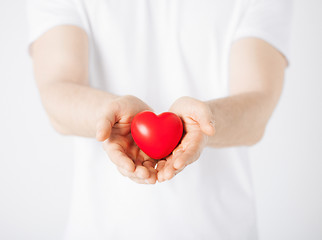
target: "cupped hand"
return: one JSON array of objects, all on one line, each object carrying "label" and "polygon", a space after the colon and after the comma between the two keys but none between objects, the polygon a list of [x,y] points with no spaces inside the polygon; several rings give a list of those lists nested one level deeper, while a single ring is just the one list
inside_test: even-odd
[{"label": "cupped hand", "polygon": [[103,113],[98,122],[96,137],[98,141],[103,141],[103,147],[112,162],[114,163],[121,174],[140,184],[155,184],[157,177],[157,171],[155,168],[156,160],[152,159],[139,149],[132,138],[131,131],[131,124],[132,120],[137,113],[147,110],[151,111],[151,108],[141,100],[133,96],[124,96],[122,97],[116,98],[110,102],[106,108],[107,109],[106,113]]},{"label": "cupped hand", "polygon": [[171,106],[169,111],[177,114],[182,119],[184,127],[184,135],[180,143],[170,156],[165,159],[158,162],[157,169],[157,178],[159,182],[172,179],[175,175],[184,169],[188,165],[194,162],[199,158],[202,151],[207,144],[208,137],[215,135],[214,118],[213,114],[208,104],[190,97],[181,97]]}]

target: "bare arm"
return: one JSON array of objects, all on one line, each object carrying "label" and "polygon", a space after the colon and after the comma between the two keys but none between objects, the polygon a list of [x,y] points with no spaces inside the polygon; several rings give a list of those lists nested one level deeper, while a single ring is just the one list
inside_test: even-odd
[{"label": "bare arm", "polygon": [[[147,157],[134,143],[130,135],[130,127],[131,119],[139,112],[146,110],[151,110],[149,106],[134,96],[118,96],[96,89],[90,87],[88,80],[88,41],[86,33],[81,29],[75,26],[59,26],[50,30],[32,44],[31,53],[33,59],[35,76],[43,104],[53,125],[57,131],[63,134],[87,137],[95,137],[100,141],[104,141],[103,145],[110,158],[122,174],[139,183],[155,183],[156,179],[156,175],[154,167],[155,162]],[[105,141],[109,137],[109,142]],[[135,153],[133,156],[129,153]]]},{"label": "bare arm", "polygon": [[34,65],[34,73],[43,104],[53,125],[57,131],[63,134],[74,135],[89,137],[95,137],[96,131],[96,124],[103,110],[108,106],[108,102],[116,96],[90,87],[88,85],[88,41],[86,33],[80,28],[72,26],[59,26],[50,30],[32,44],[31,53]]},{"label": "bare arm", "polygon": [[230,61],[230,96],[224,98],[211,100],[204,102],[188,97],[179,98],[172,106],[169,110],[181,116],[184,122],[186,133],[181,143],[167,161],[161,164],[158,175],[159,181],[169,180],[177,173],[183,170],[185,166],[192,163],[198,159],[204,147],[226,147],[248,145],[256,144],[263,136],[268,121],[278,101],[282,90],[284,75],[284,71],[287,63],[282,54],[269,44],[262,40],[254,38],[247,38],[237,41],[232,47]]},{"label": "bare arm", "polygon": [[216,124],[216,135],[209,138],[209,145],[215,147],[222,147],[242,145],[252,145],[258,142],[262,137],[269,119],[273,112],[280,97],[283,85],[284,75],[284,71],[287,64],[286,60],[283,55],[265,41],[254,38],[248,38],[246,39],[241,39],[232,46],[230,61],[230,97],[214,100],[208,102],[213,113]]}]

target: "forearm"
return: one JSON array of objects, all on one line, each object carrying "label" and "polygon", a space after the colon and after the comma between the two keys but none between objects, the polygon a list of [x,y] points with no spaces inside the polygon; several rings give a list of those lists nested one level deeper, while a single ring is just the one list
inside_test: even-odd
[{"label": "forearm", "polygon": [[89,87],[90,86],[69,82],[58,81],[44,84],[38,86],[43,104],[54,128],[62,134],[69,135],[74,135],[88,137],[95,137],[96,131],[96,124],[101,116],[108,111],[111,111],[111,100],[115,99],[117,96],[110,94],[106,92]]},{"label": "forearm", "polygon": [[258,142],[262,137],[264,133],[266,125],[270,117],[277,102],[277,99],[269,95],[258,92],[249,92],[210,101],[207,102],[211,109],[214,115],[216,132],[214,136],[209,137],[208,142],[208,146],[213,147],[226,147],[246,145],[252,145]]}]

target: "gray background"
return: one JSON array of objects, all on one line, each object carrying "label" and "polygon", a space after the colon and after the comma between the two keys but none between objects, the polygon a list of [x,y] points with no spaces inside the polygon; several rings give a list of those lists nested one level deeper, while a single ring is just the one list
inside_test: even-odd
[{"label": "gray background", "polygon": [[[42,240],[61,239],[66,222],[71,187],[72,165],[71,138],[62,137],[53,131],[42,107],[32,75],[32,66],[26,50],[27,27],[25,13],[25,0],[0,0],[0,160],[0,239],[7,240],[23,239]],[[280,102],[267,128],[265,138],[251,150],[252,163],[257,202],[257,208],[260,236],[262,240],[295,240],[306,239],[315,240],[322,239],[322,91],[322,1],[314,0],[304,1],[296,0],[292,32],[291,63],[287,73],[284,91]]]}]

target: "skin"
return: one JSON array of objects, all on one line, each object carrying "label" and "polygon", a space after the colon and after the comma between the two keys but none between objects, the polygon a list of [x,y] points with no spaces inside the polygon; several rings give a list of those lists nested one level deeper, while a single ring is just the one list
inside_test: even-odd
[{"label": "skin", "polygon": [[168,110],[180,116],[184,123],[185,133],[181,143],[168,158],[157,162],[144,154],[135,144],[130,133],[130,125],[133,118],[137,113],[146,110],[152,110],[146,103],[134,96],[119,96],[90,87],[88,80],[88,39],[86,33],[78,27],[65,25],[53,28],[35,41],[30,50],[33,61],[35,77],[42,101],[53,127],[60,133],[66,135],[73,135],[94,138],[101,142],[110,159],[117,167],[121,174],[138,183],[149,184],[170,180],[187,166],[197,160],[205,147],[219,148],[237,146],[253,145],[260,141],[264,133],[268,121],[279,99],[282,89],[285,69],[288,63],[281,53],[265,41],[255,38],[243,38],[232,44],[230,62],[230,96],[223,98],[204,101],[185,96],[177,99]]}]

